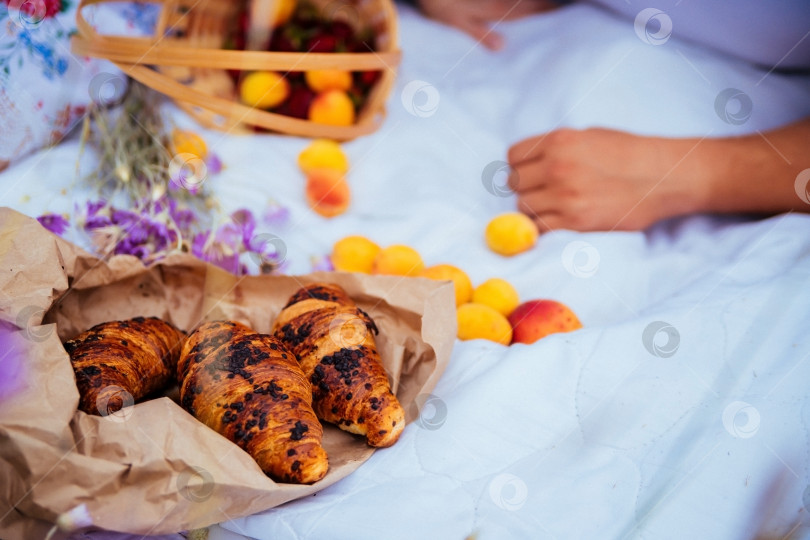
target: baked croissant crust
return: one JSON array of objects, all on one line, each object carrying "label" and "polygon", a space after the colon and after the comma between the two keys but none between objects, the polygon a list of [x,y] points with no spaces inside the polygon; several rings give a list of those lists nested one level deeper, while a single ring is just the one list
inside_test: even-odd
[{"label": "baked croissant crust", "polygon": [[89,414],[110,414],[166,386],[172,380],[185,334],[167,322],[156,318],[137,317],[129,320],[107,322],[95,326],[63,344],[70,356],[80,396],[79,409]]},{"label": "baked croissant crust", "polygon": [[312,408],[311,386],[292,353],[274,337],[253,332],[248,326],[229,321],[217,321],[203,324],[189,336],[184,345],[178,367],[181,405],[200,421],[238,445],[253,457],[262,470],[274,480],[293,483],[311,483],[323,478],[328,469],[327,455],[321,444],[323,430]]},{"label": "baked croissant crust", "polygon": [[378,331],[372,319],[351,300],[342,288],[334,284],[314,283],[301,289],[295,293],[275,321],[273,333],[294,352],[304,372],[311,382],[313,389],[313,408],[320,419],[335,424],[345,431],[365,436],[369,445],[376,447],[388,447],[397,441],[405,425],[404,410],[391,391],[387,375],[376,348],[374,336]]}]

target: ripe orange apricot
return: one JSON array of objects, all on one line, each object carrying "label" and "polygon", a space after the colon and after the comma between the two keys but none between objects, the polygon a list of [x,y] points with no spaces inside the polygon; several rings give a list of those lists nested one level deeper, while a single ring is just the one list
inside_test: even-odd
[{"label": "ripe orange apricot", "polygon": [[278,73],[270,71],[256,71],[248,74],[242,81],[240,88],[240,96],[243,103],[252,107],[264,109],[269,109],[277,106],[286,100],[290,93],[290,87],[289,83],[285,77]]},{"label": "ripe orange apricot", "polygon": [[350,72],[338,69],[324,69],[320,70],[312,70],[305,72],[305,80],[310,89],[318,93],[330,90],[338,90],[347,91],[351,89],[352,85],[352,77]]},{"label": "ripe orange apricot", "polygon": [[353,124],[355,120],[355,112],[353,103],[345,91],[339,90],[327,90],[329,91],[319,93],[313,100],[309,107],[308,116],[309,120],[318,123],[340,126],[348,126]]},{"label": "ripe orange apricot", "polygon": [[512,343],[532,343],[550,334],[562,332],[570,332],[582,328],[582,324],[574,312],[567,306],[557,301],[544,299],[526,301],[521,304],[509,315],[508,319],[513,329],[513,336]]},{"label": "ripe orange apricot", "polygon": [[471,281],[467,274],[458,267],[448,264],[438,264],[423,269],[420,275],[431,279],[442,281],[447,280],[453,282],[457,307],[470,301],[473,293],[473,289]]},{"label": "ripe orange apricot", "polygon": [[381,250],[380,246],[368,238],[358,235],[351,235],[343,238],[334,243],[330,258],[336,271],[342,271],[368,273],[372,272],[374,260],[377,255]]},{"label": "ripe orange apricot", "polygon": [[501,255],[512,256],[527,251],[535,245],[539,234],[537,227],[532,220],[522,213],[514,212],[508,212],[494,217],[488,224],[485,230],[485,240],[491,250]]},{"label": "ripe orange apricot", "polygon": [[306,185],[306,198],[310,207],[317,213],[324,217],[334,217],[345,212],[350,202],[350,190],[348,184],[341,173],[332,169],[314,169],[308,173]]},{"label": "ripe orange apricot", "polygon": [[374,259],[372,270],[372,274],[378,274],[408,276],[417,276],[421,273],[425,266],[421,256],[417,251],[409,246],[398,244],[394,244],[381,249]]}]

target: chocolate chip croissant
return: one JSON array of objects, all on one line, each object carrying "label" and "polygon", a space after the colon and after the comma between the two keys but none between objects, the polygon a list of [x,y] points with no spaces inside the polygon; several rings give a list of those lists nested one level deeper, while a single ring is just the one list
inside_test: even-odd
[{"label": "chocolate chip croissant", "polygon": [[256,333],[246,326],[235,322],[219,321],[203,324],[189,336],[183,347],[177,370],[181,405],[200,421],[238,445],[254,458],[263,471],[277,481],[295,483],[311,483],[323,478],[328,469],[327,455],[321,444],[323,430],[313,410],[311,386],[292,353],[274,337]]},{"label": "chocolate chip croissant", "polygon": [[155,318],[137,317],[129,320],[108,322],[97,325],[63,344],[70,356],[80,396],[79,409],[89,414],[108,415],[146,396],[163,388],[173,379],[184,334],[168,322]]},{"label": "chocolate chip croissant", "polygon": [[365,436],[369,445],[376,447],[388,447],[397,441],[404,427],[404,410],[391,391],[387,375],[377,351],[373,335],[379,331],[370,317],[355,304],[338,285],[317,283],[305,287],[296,292],[279,315],[274,325],[274,334],[296,354],[303,370],[313,385],[313,408],[320,419],[335,424],[345,431]]}]

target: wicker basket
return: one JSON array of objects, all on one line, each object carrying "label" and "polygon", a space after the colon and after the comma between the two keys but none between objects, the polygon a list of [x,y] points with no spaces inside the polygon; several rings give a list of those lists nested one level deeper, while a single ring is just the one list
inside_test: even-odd
[{"label": "wicker basket", "polygon": [[[401,54],[398,48],[396,12],[391,0],[328,0],[315,3],[335,19],[342,18],[351,24],[371,27],[375,34],[377,51],[365,53],[306,53],[226,50],[222,48],[235,23],[241,4],[235,0],[149,0],[162,6],[153,35],[148,37],[128,37],[100,34],[86,20],[83,13],[84,7],[116,0],[81,0],[77,12],[77,34],[72,40],[73,53],[110,60],[132,78],[173,98],[177,104],[205,126],[228,130],[239,130],[240,126],[254,126],[286,134],[344,140],[371,133],[381,125],[385,114],[385,103],[394,81]],[[246,106],[239,102],[235,85],[226,70],[250,70],[299,71],[333,68],[349,71],[380,70],[382,75],[370,90],[353,126],[326,125]]]}]

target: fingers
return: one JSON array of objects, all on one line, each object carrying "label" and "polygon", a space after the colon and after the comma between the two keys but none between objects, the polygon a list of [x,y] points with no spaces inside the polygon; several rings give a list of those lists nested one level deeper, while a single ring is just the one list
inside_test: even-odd
[{"label": "fingers", "polygon": [[537,190],[519,196],[517,206],[518,210],[528,216],[537,226],[540,233],[559,229],[580,230],[587,230],[587,224],[582,222],[576,213],[571,213],[559,199],[555,198],[554,193],[548,190]]},{"label": "fingers", "polygon": [[553,200],[546,190],[541,189],[518,195],[517,209],[535,221],[540,221],[558,213],[558,209],[554,207]]},{"label": "fingers", "polygon": [[553,191],[542,187],[530,191],[518,192],[517,209],[529,217],[537,226],[541,233],[560,228],[564,228],[564,224]]},{"label": "fingers", "polygon": [[517,162],[513,161],[510,156],[509,160],[510,164],[510,172],[507,181],[509,188],[516,193],[520,193],[548,187],[548,175],[545,169],[547,162],[541,155],[532,160]]},{"label": "fingers", "polygon": [[509,2],[512,4],[504,16],[504,20],[511,20],[542,12],[551,10],[559,7],[558,4],[549,0],[525,0],[515,3]]}]

